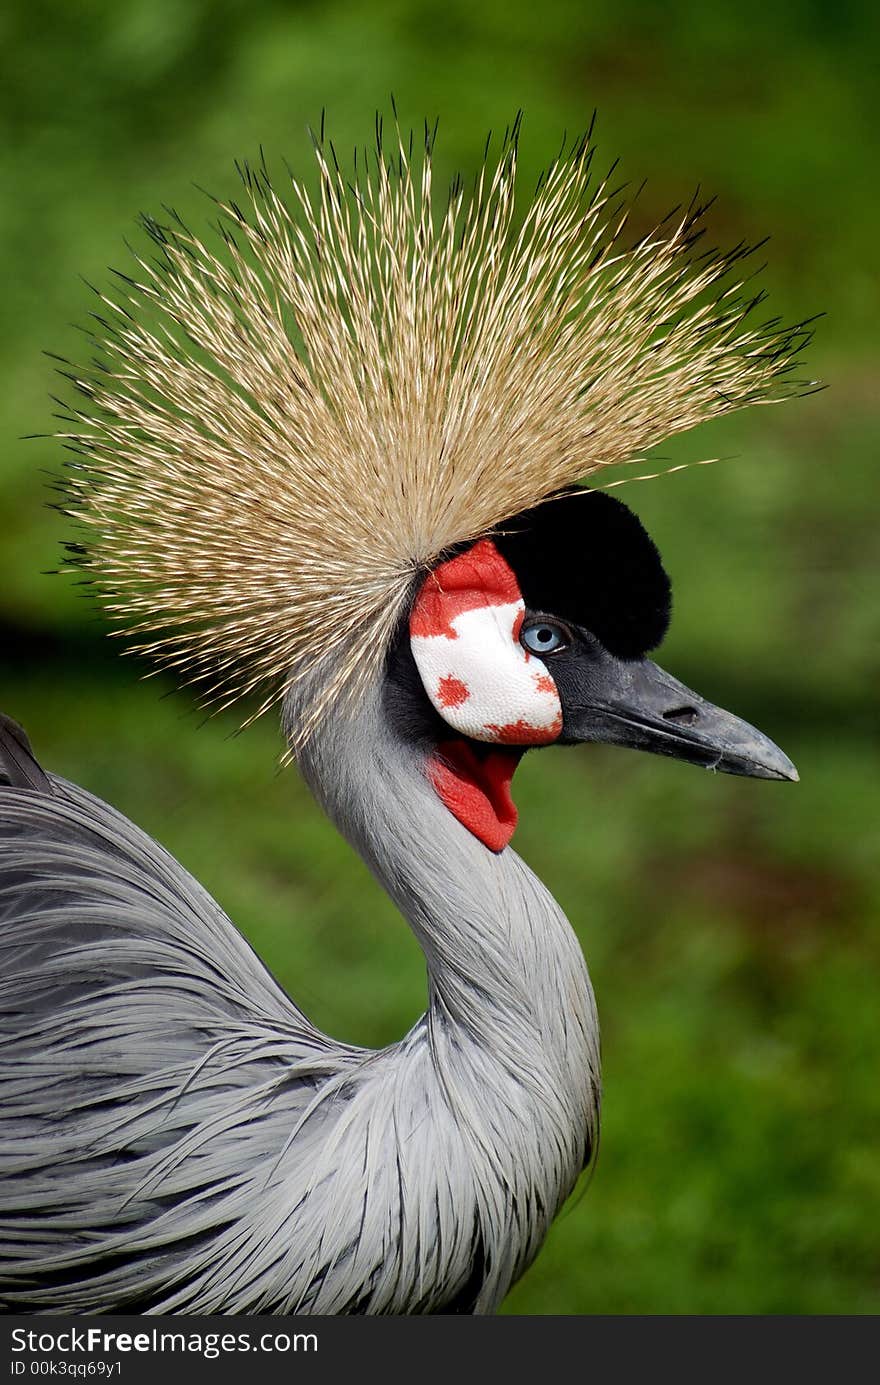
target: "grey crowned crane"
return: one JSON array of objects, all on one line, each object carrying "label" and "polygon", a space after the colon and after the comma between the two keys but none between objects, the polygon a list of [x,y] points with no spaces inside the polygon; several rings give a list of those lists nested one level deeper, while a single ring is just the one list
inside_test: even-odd
[{"label": "grey crowned crane", "polygon": [[588,741],[638,748],[734,774],[791,781],[794,766],[764,735],[684,687],[648,658],[668,627],[671,590],[657,551],[635,514],[605,491],[581,484],[672,434],[753,401],[787,397],[803,332],[757,324],[735,267],[745,251],[703,252],[699,207],[631,243],[609,182],[593,179],[589,139],[560,153],[524,210],[515,212],[516,135],[466,192],[460,183],[435,207],[431,149],[396,140],[391,156],[380,146],[349,178],[319,142],[316,193],[293,181],[282,199],[263,166],[243,169],[244,197],[221,208],[222,239],[211,249],[177,220],[145,222],[154,247],[100,299],[93,366],[69,371],[77,393],[64,436],[73,450],[65,506],[80,528],[70,556],[140,648],[221,705],[255,697],[257,713],[279,705],[288,745],[318,802],[396,903],[425,951],[428,1008],[401,1041],[377,1052],[339,1043],[318,1030],[277,984],[217,904],[165,850],[107,804],[38,766],[22,729],[4,719],[0,742],[0,1297],[6,1311],[40,1313],[489,1313],[531,1262],[595,1147],[600,1093],[598,1024],[587,969],[574,932],[549,892],[509,846],[516,819],[510,780],[526,749]]}]

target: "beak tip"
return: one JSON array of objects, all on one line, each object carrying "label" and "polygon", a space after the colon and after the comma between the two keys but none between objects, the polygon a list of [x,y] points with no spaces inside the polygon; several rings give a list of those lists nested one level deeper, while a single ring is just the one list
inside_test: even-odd
[{"label": "beak tip", "polygon": [[799,772],[791,760],[776,746],[762,737],[760,747],[750,746],[747,753],[722,756],[720,760],[716,760],[706,768],[734,774],[775,781],[796,783],[800,781]]},{"label": "beak tip", "polygon": [[796,783],[800,782],[800,776],[796,767],[789,757],[776,746],[771,743],[774,754],[769,762],[777,777],[782,781]]},{"label": "beak tip", "polygon": [[769,777],[785,782],[800,783],[800,776],[796,767],[790,759],[781,752],[778,752],[778,748],[774,747],[778,753],[766,767],[771,770]]}]

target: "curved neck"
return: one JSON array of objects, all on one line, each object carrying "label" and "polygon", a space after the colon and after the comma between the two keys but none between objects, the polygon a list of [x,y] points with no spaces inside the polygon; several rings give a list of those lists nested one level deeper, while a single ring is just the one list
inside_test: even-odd
[{"label": "curved neck", "polygon": [[[378,684],[369,689],[356,711],[328,716],[299,755],[299,764],[316,797],[404,913],[425,952],[429,978],[429,1010],[402,1042],[383,1051],[364,1071],[376,1073],[383,1131],[389,1125],[387,1091],[394,1093],[392,1129],[403,1132],[394,1160],[405,1171],[411,1218],[401,1215],[402,1238],[409,1224],[419,1228],[424,1208],[445,1207],[447,1224],[465,1228],[468,1240],[460,1254],[447,1248],[448,1272],[463,1287],[482,1263],[482,1282],[472,1311],[490,1313],[535,1256],[559,1207],[572,1190],[596,1143],[599,1099],[598,1028],[590,983],[578,941],[552,897],[509,847],[495,855],[455,819],[435,793],[426,773],[431,744],[399,734],[399,722]],[[289,695],[285,713],[295,727],[299,708]],[[307,687],[298,695],[308,707]]]},{"label": "curved neck", "polygon": [[[598,1088],[598,1031],[592,992],[580,947],[564,915],[538,879],[509,847],[495,855],[462,826],[440,801],[426,776],[427,749],[408,742],[394,730],[377,683],[366,693],[357,710],[328,717],[298,757],[301,770],[325,811],[356,849],[406,917],[425,953],[429,977],[428,1022],[441,1049],[475,1045],[517,1080],[531,1086],[549,1083],[580,1107],[587,1098],[592,1112]],[[293,720],[297,710],[289,699],[287,714]]]}]

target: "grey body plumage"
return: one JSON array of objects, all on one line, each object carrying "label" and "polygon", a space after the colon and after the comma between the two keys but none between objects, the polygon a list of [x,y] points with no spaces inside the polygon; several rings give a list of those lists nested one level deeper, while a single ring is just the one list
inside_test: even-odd
[{"label": "grey body plumage", "polygon": [[329,719],[302,756],[303,768],[319,798],[408,916],[427,954],[429,982],[428,1012],[401,1042],[377,1053],[341,1045],[320,1034],[274,982],[222,911],[170,856],[113,809],[72,785],[53,779],[53,795],[18,787],[0,787],[0,923],[3,1060],[0,1279],[7,1310],[42,1312],[491,1312],[537,1251],[551,1220],[588,1157],[597,1124],[598,1042],[592,994],[578,943],[552,898],[514,853],[489,854],[433,796],[414,752],[392,735],[375,685],[358,712]]}]

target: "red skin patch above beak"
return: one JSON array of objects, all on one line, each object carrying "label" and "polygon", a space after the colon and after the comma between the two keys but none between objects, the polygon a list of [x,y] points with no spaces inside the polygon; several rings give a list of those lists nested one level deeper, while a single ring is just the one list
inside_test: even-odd
[{"label": "red skin patch above beak", "polygon": [[510,792],[510,785],[523,751],[514,748],[494,749],[480,756],[465,739],[455,739],[440,744],[429,762],[429,775],[434,788],[443,803],[466,828],[493,852],[500,852],[510,842],[516,826],[518,814]]},{"label": "red skin patch above beak", "polygon": [[458,639],[452,620],[463,612],[487,606],[511,604],[521,600],[521,594],[512,571],[492,541],[484,539],[456,557],[440,565],[425,581],[419,593],[410,616],[410,635],[418,637],[444,636],[449,639]]}]

